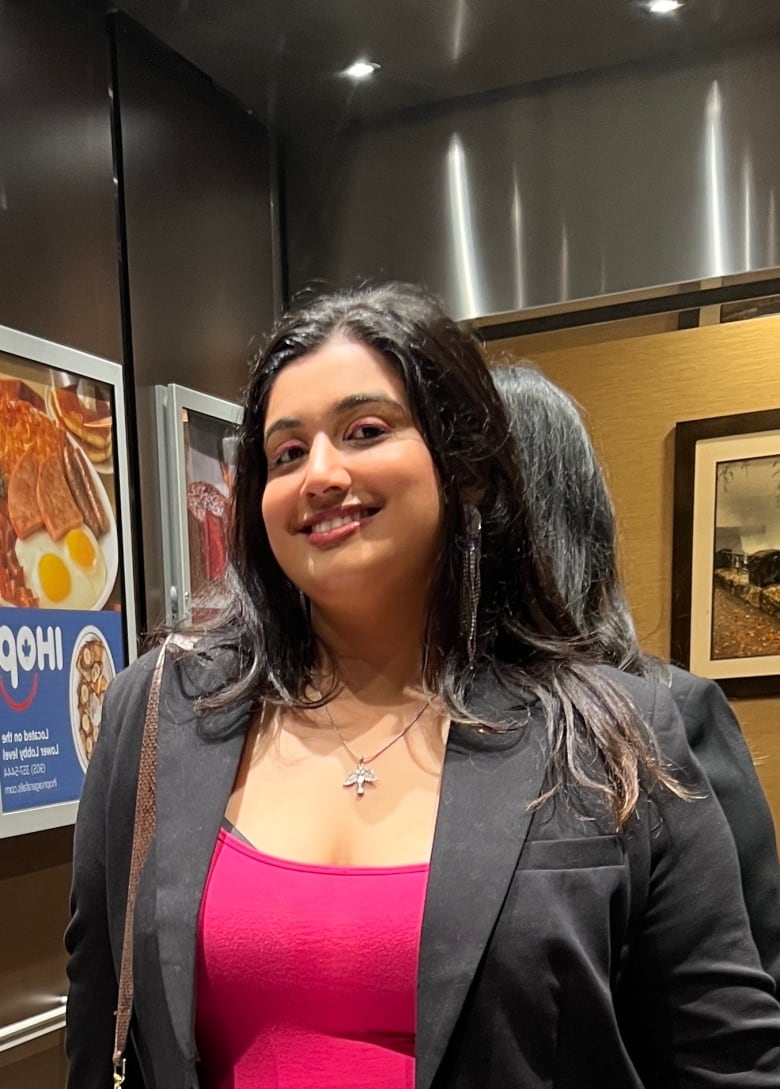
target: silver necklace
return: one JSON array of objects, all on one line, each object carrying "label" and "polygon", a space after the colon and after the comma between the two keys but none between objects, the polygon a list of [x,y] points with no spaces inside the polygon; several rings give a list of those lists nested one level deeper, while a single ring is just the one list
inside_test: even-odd
[{"label": "silver necklace", "polygon": [[348,774],[343,783],[343,787],[356,787],[357,796],[363,796],[365,792],[365,783],[377,784],[378,778],[370,765],[392,746],[402,739],[417,722],[429,705],[430,701],[426,700],[403,730],[383,746],[375,753],[367,758],[362,756],[358,757],[351,750],[331,715],[327,704],[323,705],[323,709],[341,744],[356,765],[355,769]]}]

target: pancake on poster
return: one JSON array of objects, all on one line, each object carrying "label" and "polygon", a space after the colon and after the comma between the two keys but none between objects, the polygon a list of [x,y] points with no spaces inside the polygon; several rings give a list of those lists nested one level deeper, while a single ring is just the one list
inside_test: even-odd
[{"label": "pancake on poster", "polygon": [[78,758],[85,772],[100,731],[104,694],[116,671],[110,649],[102,633],[96,627],[88,626],[81,631],[75,641],[70,674],[71,700],[71,725]]},{"label": "pancake on poster", "polygon": [[110,405],[107,401],[81,397],[73,387],[53,387],[48,393],[48,406],[50,415],[69,433],[93,465],[101,472],[113,472],[112,419]]},{"label": "pancake on poster", "polygon": [[88,610],[99,608],[105,603],[116,575],[117,550],[115,521],[104,489],[84,451],[60,422],[47,416],[43,399],[26,383],[13,380],[0,381],[0,601],[6,605],[33,608]]}]

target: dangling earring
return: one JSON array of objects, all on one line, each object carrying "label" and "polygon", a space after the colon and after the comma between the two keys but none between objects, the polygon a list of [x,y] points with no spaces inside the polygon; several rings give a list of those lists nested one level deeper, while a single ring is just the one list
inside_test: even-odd
[{"label": "dangling earring", "polygon": [[468,665],[473,668],[476,656],[477,621],[481,587],[481,516],[477,507],[470,503],[465,507],[466,545],[461,593],[460,620],[461,633],[466,642]]}]

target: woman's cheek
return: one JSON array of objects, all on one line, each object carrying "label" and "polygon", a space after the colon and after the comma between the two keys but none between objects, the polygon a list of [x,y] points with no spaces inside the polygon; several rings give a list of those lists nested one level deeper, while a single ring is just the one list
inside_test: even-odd
[{"label": "woman's cheek", "polygon": [[278,561],[278,547],[280,534],[279,523],[280,512],[279,508],[280,504],[272,484],[268,484],[264,492],[261,501],[261,514],[265,527],[266,532],[271,548]]},{"label": "woman's cheek", "polygon": [[298,502],[298,487],[290,481],[290,474],[286,474],[278,479],[271,478],[266,486],[261,499],[261,511],[266,533],[271,550],[282,571],[290,577],[290,566],[294,564],[299,542],[294,529],[297,520]]}]

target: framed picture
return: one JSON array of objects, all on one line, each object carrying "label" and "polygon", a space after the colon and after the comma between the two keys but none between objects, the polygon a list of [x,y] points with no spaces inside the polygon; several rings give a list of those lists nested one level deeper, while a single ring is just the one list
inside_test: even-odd
[{"label": "framed picture", "polygon": [[714,679],[732,696],[769,695],[780,692],[780,409],[682,422],[676,425],[672,591],[672,660],[698,674]]},{"label": "framed picture", "polygon": [[226,568],[228,523],[238,431],[243,409],[238,405],[176,384],[155,387],[156,400],[163,535],[163,565],[166,588],[166,623],[183,625],[203,619],[220,605],[220,586]]},{"label": "framed picture", "polygon": [[100,730],[103,695],[111,678],[135,656],[136,638],[122,370],[119,365],[0,326],[0,837],[68,824],[74,819],[85,773]]}]

